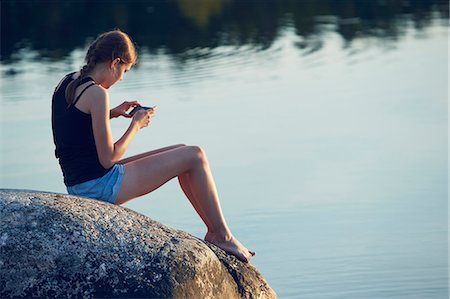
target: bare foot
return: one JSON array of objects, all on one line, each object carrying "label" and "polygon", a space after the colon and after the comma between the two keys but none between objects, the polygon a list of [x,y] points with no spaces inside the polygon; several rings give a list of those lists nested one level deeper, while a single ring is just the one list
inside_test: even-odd
[{"label": "bare foot", "polygon": [[249,250],[245,247],[236,239],[232,235],[221,237],[212,233],[208,232],[205,236],[205,241],[209,242],[217,246],[222,249],[226,252],[235,256],[243,262],[248,263],[250,262],[251,257],[255,255],[255,252]]}]

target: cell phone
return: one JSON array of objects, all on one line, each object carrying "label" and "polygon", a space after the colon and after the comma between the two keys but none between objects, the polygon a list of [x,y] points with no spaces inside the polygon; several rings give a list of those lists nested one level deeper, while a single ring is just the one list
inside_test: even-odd
[{"label": "cell phone", "polygon": [[154,109],[154,107],[138,106],[134,107],[129,113],[129,115],[133,116],[136,112],[142,109],[148,110],[150,109]]}]

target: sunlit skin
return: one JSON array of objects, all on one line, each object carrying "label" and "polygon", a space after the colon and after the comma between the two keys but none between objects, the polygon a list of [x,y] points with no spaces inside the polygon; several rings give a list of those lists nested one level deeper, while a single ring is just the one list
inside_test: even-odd
[{"label": "sunlit skin", "polygon": [[[80,110],[91,115],[95,142],[100,162],[104,168],[109,168],[116,163],[122,164],[126,167],[122,185],[115,204],[120,205],[130,200],[149,193],[155,190],[173,178],[177,177],[183,191],[190,202],[207,227],[207,232],[204,239],[209,242],[214,244],[244,262],[249,262],[255,252],[249,250],[238,241],[232,234],[224,218],[215,184],[205,152],[199,147],[181,144],[159,149],[124,159],[121,159],[132,140],[140,129],[147,127],[155,113],[156,109],[144,110],[139,111],[131,117],[127,112],[134,107],[140,105],[137,101],[125,101],[120,105],[110,110],[108,89],[116,83],[122,80],[124,73],[130,70],[131,66],[123,63],[117,58],[110,62],[99,63],[88,75],[93,78],[97,85],[87,89],[75,106]],[[110,124],[110,119],[121,116],[132,119],[128,128],[119,140],[113,142]],[[89,82],[77,87],[76,96],[90,83]],[[80,74],[74,74],[75,78]]]}]

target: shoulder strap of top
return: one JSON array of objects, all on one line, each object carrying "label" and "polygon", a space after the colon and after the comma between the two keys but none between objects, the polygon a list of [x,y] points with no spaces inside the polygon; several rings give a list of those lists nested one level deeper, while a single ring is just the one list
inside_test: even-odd
[{"label": "shoulder strap of top", "polygon": [[92,77],[88,76],[87,76],[83,78],[82,78],[79,84],[78,85],[78,86],[90,81],[96,82],[95,81]]},{"label": "shoulder strap of top", "polygon": [[77,97],[73,103],[72,105],[75,106],[75,105],[78,101],[84,92],[90,87],[94,85],[96,85],[93,81],[92,83],[85,87]]}]

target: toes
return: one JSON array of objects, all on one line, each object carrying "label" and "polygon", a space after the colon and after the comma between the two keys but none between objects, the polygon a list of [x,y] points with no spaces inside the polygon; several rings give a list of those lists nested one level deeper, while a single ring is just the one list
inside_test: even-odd
[{"label": "toes", "polygon": [[242,252],[238,252],[232,253],[230,251],[230,254],[234,255],[238,260],[242,262],[247,263],[249,262],[249,258],[243,253]]}]

